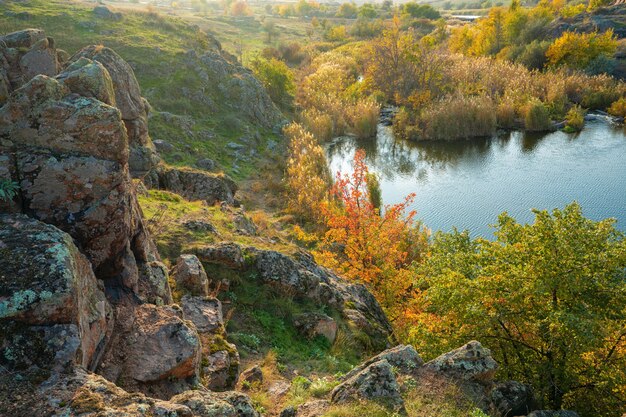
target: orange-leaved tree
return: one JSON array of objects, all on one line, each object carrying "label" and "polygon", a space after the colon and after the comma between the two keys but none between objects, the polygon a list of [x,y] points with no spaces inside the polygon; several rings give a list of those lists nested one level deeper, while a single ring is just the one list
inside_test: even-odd
[{"label": "orange-leaved tree", "polygon": [[347,278],[364,284],[371,290],[386,310],[392,321],[400,320],[405,315],[407,306],[415,296],[416,289],[413,284],[409,268],[415,262],[419,261],[426,248],[429,233],[415,218],[416,212],[407,210],[415,197],[415,194],[408,195],[402,203],[387,205],[380,209],[372,203],[368,182],[372,180],[365,162],[365,151],[358,150],[354,159],[354,172],[350,175],[343,175],[339,173],[331,190],[331,200],[321,203],[321,214],[327,230],[324,235],[319,249],[315,254],[319,262],[337,271]]}]

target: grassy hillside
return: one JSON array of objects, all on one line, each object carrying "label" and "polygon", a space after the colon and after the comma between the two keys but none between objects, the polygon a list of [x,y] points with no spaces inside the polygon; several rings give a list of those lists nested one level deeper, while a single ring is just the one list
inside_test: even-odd
[{"label": "grassy hillside", "polygon": [[[186,53],[192,49],[199,54],[208,50],[219,51],[219,45],[214,38],[198,28],[178,18],[141,8],[122,10],[123,18],[119,21],[96,18],[93,13],[94,3],[62,0],[30,0],[3,4],[4,13],[0,14],[0,33],[6,33],[30,27],[43,28],[47,35],[55,39],[56,47],[67,51],[71,55],[89,44],[101,44],[112,48],[132,65],[144,95],[154,109],[150,121],[150,133],[153,140],[165,140],[174,146],[173,150],[160,152],[167,163],[178,166],[193,165],[198,159],[211,158],[227,173],[238,179],[244,179],[258,167],[258,162],[270,158],[279,139],[271,130],[260,128],[251,120],[240,113],[234,105],[222,99],[218,89],[218,80],[208,88],[203,88],[202,81],[196,72],[191,71],[184,63]],[[255,156],[243,155],[234,146],[226,147],[230,142],[254,148]],[[197,97],[205,99],[206,103],[198,104]],[[196,93],[196,101],[189,99]]]}]

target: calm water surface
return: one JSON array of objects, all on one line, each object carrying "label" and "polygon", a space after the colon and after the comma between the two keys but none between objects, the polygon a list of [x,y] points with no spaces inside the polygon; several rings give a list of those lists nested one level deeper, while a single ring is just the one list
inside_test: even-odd
[{"label": "calm water surface", "polygon": [[408,194],[414,192],[418,195],[412,207],[431,230],[469,229],[474,236],[493,237],[493,229],[490,225],[495,223],[499,214],[506,211],[520,222],[533,222],[532,208],[545,209],[561,208],[575,200],[581,204],[585,215],[595,220],[611,217],[616,218],[618,229],[626,230],[626,132],[623,127],[614,127],[602,122],[590,122],[581,133],[575,135],[558,132],[542,135],[514,132],[488,139],[455,142],[413,143],[394,139],[388,127],[380,126],[377,138],[366,141],[358,141],[350,137],[338,138],[328,145],[326,150],[332,172],[350,172],[355,149],[362,148],[366,151],[368,168],[380,176],[384,205],[399,202]]}]

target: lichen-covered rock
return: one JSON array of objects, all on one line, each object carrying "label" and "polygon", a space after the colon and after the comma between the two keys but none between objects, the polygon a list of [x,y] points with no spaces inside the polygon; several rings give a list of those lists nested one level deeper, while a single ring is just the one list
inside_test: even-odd
[{"label": "lichen-covered rock", "polygon": [[0,42],[2,42],[9,48],[24,48],[28,49],[32,47],[37,42],[46,38],[45,31],[38,29],[27,29],[18,31],[7,34],[0,37]]},{"label": "lichen-covered rock", "polygon": [[70,59],[71,66],[85,58],[100,64],[106,69],[111,79],[115,96],[116,107],[120,110],[126,129],[130,148],[129,167],[134,177],[142,177],[156,166],[160,160],[148,133],[147,120],[149,106],[141,95],[140,88],[133,71],[129,64],[110,48],[92,45],[82,49]]},{"label": "lichen-covered rock", "polygon": [[115,107],[116,106],[114,86],[109,73],[101,63],[82,57],[70,64],[57,78],[60,81],[71,91],[84,97],[92,97],[108,105]]},{"label": "lichen-covered rock", "polygon": [[310,339],[320,336],[324,337],[332,344],[335,340],[337,333],[337,324],[333,318],[321,313],[304,313],[294,318],[294,324],[300,333],[301,334]]},{"label": "lichen-covered rock", "polygon": [[[296,417],[319,417],[323,416],[330,407],[330,402],[327,400],[320,399],[322,400],[317,400],[309,401],[303,404],[298,406],[295,410],[295,414],[286,414],[287,416],[292,415]],[[283,417],[282,412],[280,417]]]},{"label": "lichen-covered rock", "polygon": [[208,295],[208,290],[209,280],[202,264],[196,255],[188,254],[181,254],[178,258],[172,274],[176,282],[177,287],[189,291],[195,295]]},{"label": "lichen-covered rock", "polygon": [[118,12],[114,12],[110,10],[107,6],[103,5],[97,5],[93,10],[94,15],[99,18],[117,21],[121,20],[123,16],[122,13]]},{"label": "lichen-covered rock", "polygon": [[171,417],[202,417],[202,415],[193,413],[187,406],[167,401],[162,401],[137,393],[129,393],[98,375],[89,373],[79,367],[62,374],[33,390],[32,381],[25,378],[17,378],[13,375],[5,375],[0,367],[0,403],[3,414],[17,416],[79,416],[86,417],[109,416],[140,417],[150,416]]},{"label": "lichen-covered rock", "polygon": [[241,393],[231,392],[216,393],[208,391],[193,390],[177,395],[170,399],[170,402],[184,405],[190,408],[194,413],[194,415],[205,417],[259,417],[259,413],[255,411],[253,406],[249,397]]},{"label": "lichen-covered rock", "polygon": [[182,168],[159,166],[148,175],[144,180],[148,187],[167,190],[181,195],[187,199],[192,200],[201,200],[205,201],[210,205],[222,202],[233,205],[235,201],[235,194],[238,188],[235,182],[227,176],[223,174],[215,174],[204,171],[195,170],[188,168]]},{"label": "lichen-covered rock", "polygon": [[368,366],[345,381],[333,389],[330,400],[334,403],[342,403],[357,402],[363,400],[378,401],[397,410],[404,410],[404,402],[400,393],[400,389],[395,377],[392,367],[386,360],[381,360]]},{"label": "lichen-covered rock", "polygon": [[112,80],[117,108],[119,109],[124,120],[133,120],[145,116],[145,106],[141,94],[140,88],[133,71],[132,67],[113,50],[107,47],[91,45],[82,49],[71,58],[71,62],[76,62],[82,58],[86,58],[101,64],[106,68]]},{"label": "lichen-covered rock", "polygon": [[172,304],[173,300],[170,287],[168,281],[168,269],[161,261],[150,261],[139,264],[139,278],[138,283],[137,296],[144,302],[160,305]]},{"label": "lichen-covered rock", "polygon": [[[22,215],[0,215],[0,322],[5,325],[9,322],[41,326],[36,329],[18,329],[22,337],[5,328],[0,337],[5,359],[11,362],[11,357],[17,355],[14,344],[20,345],[25,331],[39,336],[44,343],[52,342],[53,337],[48,332],[53,332],[59,344],[70,344],[70,355],[80,365],[90,368],[95,360],[97,351],[106,334],[109,305],[87,259],[81,254],[69,235],[54,227]],[[42,367],[53,366],[57,358],[66,361],[68,355],[60,355],[56,358],[53,354],[48,364],[40,363]],[[63,329],[46,328],[55,324],[64,325]],[[32,336],[28,342],[35,343],[36,336]],[[38,358],[33,358],[31,362],[36,364]],[[24,351],[28,345],[21,344]]]},{"label": "lichen-covered rock", "polygon": [[[231,107],[232,111],[240,113],[243,117],[256,124],[270,129],[285,119],[272,101],[260,82],[254,77],[252,73],[222,51],[219,43],[215,40],[215,50],[205,52],[200,56],[194,51],[188,51],[185,57],[187,67],[199,77],[205,89],[214,92],[214,100],[218,100]],[[200,105],[207,107],[206,99],[201,96],[190,95],[188,97],[192,102],[196,102]]]},{"label": "lichen-covered rock", "polygon": [[436,358],[424,365],[424,369],[447,377],[464,381],[483,381],[487,382],[492,380],[498,367],[497,363],[493,358],[489,349],[484,348],[478,341],[471,341],[465,345],[450,352],[444,354]]},{"label": "lichen-covered rock", "polygon": [[409,345],[399,345],[386,350],[362,363],[354,368],[345,375],[341,380],[346,380],[351,378],[362,371],[370,365],[383,360],[387,361],[398,373],[409,375],[414,374],[424,363],[422,359],[414,348]]},{"label": "lichen-covered rock", "polygon": [[526,415],[537,408],[532,389],[530,386],[516,381],[504,381],[496,384],[491,391],[490,398],[493,405],[493,411],[495,415],[503,417],[510,417]]}]

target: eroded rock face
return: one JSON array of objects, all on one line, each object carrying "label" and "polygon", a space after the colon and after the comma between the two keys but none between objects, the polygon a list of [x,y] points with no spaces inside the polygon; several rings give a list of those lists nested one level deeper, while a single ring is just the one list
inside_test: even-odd
[{"label": "eroded rock face", "polygon": [[99,46],[91,46],[84,48],[71,58],[70,68],[85,58],[100,64],[106,69],[110,76],[115,96],[116,107],[120,110],[122,119],[126,127],[130,148],[129,167],[132,174],[136,177],[144,175],[156,166],[160,159],[149,136],[147,126],[148,106],[141,95],[140,88],[133,71],[129,64],[110,48]]},{"label": "eroded rock face", "polygon": [[215,174],[203,171],[188,169],[183,169],[172,167],[159,166],[152,171],[144,180],[148,187],[167,190],[181,195],[189,200],[201,200],[205,201],[210,205],[222,202],[231,205],[235,203],[235,194],[238,188],[235,182],[227,176],[223,174]]},{"label": "eroded rock face", "polygon": [[0,328],[0,345],[2,352],[0,363],[9,369],[38,368],[60,370],[64,367],[75,363],[90,368],[96,360],[98,351],[107,333],[107,319],[110,312],[110,307],[87,259],[81,254],[69,235],[56,228],[23,215],[0,215]]},{"label": "eroded rock face", "polygon": [[344,382],[333,389],[330,400],[334,403],[342,403],[355,402],[361,400],[366,400],[379,401],[390,406],[396,410],[400,410],[404,409],[404,402],[401,396],[399,386],[397,382],[391,366],[385,359],[371,364],[355,374]]},{"label": "eroded rock face", "polygon": [[209,281],[203,266],[197,256],[189,254],[183,254],[178,257],[174,270],[172,274],[176,282],[177,286],[190,292],[194,295],[208,295],[208,289]]}]

